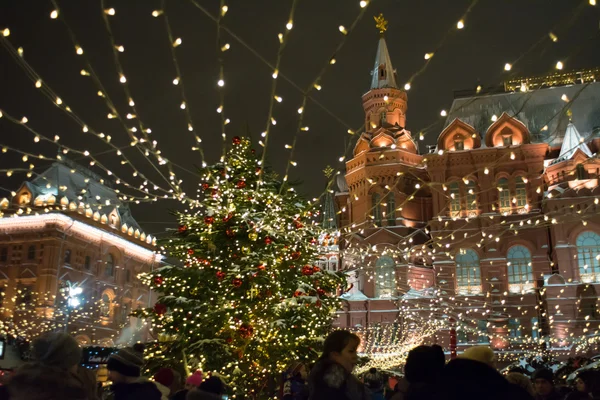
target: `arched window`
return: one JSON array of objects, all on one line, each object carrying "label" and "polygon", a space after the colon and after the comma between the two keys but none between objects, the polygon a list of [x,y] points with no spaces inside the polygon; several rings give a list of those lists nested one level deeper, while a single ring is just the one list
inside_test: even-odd
[{"label": "arched window", "polygon": [[515,180],[515,203],[518,210],[522,210],[527,208],[527,195],[526,184],[523,178],[519,176]]},{"label": "arched window", "polygon": [[110,277],[114,276],[114,267],[115,267],[114,263],[114,259],[113,255],[109,253],[107,256],[105,270],[105,276]]},{"label": "arched window", "polygon": [[381,213],[380,196],[378,193],[373,193],[372,196],[372,209],[374,221],[377,225],[381,225],[382,217]]},{"label": "arched window", "polygon": [[36,251],[35,247],[36,246],[32,245],[28,247],[27,259],[29,260],[33,260],[35,259]]},{"label": "arched window", "polygon": [[600,282],[600,261],[596,258],[600,253],[600,235],[591,231],[587,231],[582,233],[577,237],[576,242],[578,254],[578,262],[580,278],[580,281],[585,283]]},{"label": "arched window", "polygon": [[100,310],[102,318],[103,317],[110,317],[111,313],[111,300],[108,294],[107,293],[103,293],[101,299]]},{"label": "arched window", "polygon": [[85,261],[84,266],[86,270],[90,270],[91,266],[91,260],[90,256],[86,256],[85,259]]},{"label": "arched window", "polygon": [[499,201],[500,213],[510,213],[511,211],[510,194],[508,182],[508,178],[502,178],[498,180]]},{"label": "arched window", "polygon": [[479,257],[476,252],[470,249],[468,249],[458,253],[455,258],[456,270],[456,282],[457,292],[462,295],[481,294],[481,281]]},{"label": "arched window", "polygon": [[464,138],[462,135],[458,134],[454,136],[454,148],[456,151],[460,151],[464,150]]},{"label": "arched window", "polygon": [[533,275],[531,263],[531,253],[525,246],[517,245],[512,247],[508,250],[507,259],[509,286],[509,292],[514,293],[519,293],[533,288]]},{"label": "arched window", "polygon": [[456,217],[460,216],[461,207],[460,194],[460,188],[458,182],[453,182],[448,185],[449,190],[450,200],[449,209],[451,217]]},{"label": "arched window", "polygon": [[64,258],[64,263],[66,264],[70,264],[71,262],[71,251],[72,250],[68,249],[65,251]]},{"label": "arched window", "polygon": [[466,205],[469,215],[476,213],[478,209],[477,198],[477,189],[476,185],[474,181],[469,181],[466,187]]},{"label": "arched window", "polygon": [[387,208],[386,215],[387,217],[388,225],[395,225],[396,223],[395,210],[396,207],[395,202],[395,195],[392,191],[386,196]]},{"label": "arched window", "polygon": [[540,328],[539,324],[538,319],[537,317],[533,317],[531,320],[531,335],[532,339],[536,339],[539,338],[539,332]]},{"label": "arched window", "polygon": [[326,270],[327,268],[327,259],[324,257],[317,259],[317,266],[322,270]]},{"label": "arched window", "polygon": [[578,180],[588,179],[587,178],[587,172],[584,167],[583,164],[577,164],[576,169],[576,175]]},{"label": "arched window", "polygon": [[390,298],[395,295],[396,282],[395,269],[395,262],[390,256],[382,256],[376,261],[375,276],[376,276],[375,283],[375,296],[381,298]]},{"label": "arched window", "polygon": [[385,122],[386,124],[387,118],[387,113],[385,110],[380,113],[380,125],[383,126]]}]

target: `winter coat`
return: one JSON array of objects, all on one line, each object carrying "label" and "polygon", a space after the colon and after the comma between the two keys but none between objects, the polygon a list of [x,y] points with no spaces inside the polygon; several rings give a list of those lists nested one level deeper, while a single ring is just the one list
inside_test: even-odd
[{"label": "winter coat", "polygon": [[364,385],[354,376],[348,372],[340,365],[330,360],[322,359],[317,362],[311,372],[309,378],[309,400],[370,400],[370,394]]},{"label": "winter coat", "polygon": [[132,383],[117,383],[112,385],[107,400],[163,400],[165,399],[155,383],[141,378],[140,380]]},{"label": "winter coat", "polygon": [[283,389],[283,400],[308,400],[308,388],[305,381],[300,377],[291,377],[284,382]]},{"label": "winter coat", "polygon": [[77,375],[58,367],[51,367],[36,363],[32,363],[21,366],[10,380],[7,386],[9,394],[10,400],[88,400],[86,387]]}]

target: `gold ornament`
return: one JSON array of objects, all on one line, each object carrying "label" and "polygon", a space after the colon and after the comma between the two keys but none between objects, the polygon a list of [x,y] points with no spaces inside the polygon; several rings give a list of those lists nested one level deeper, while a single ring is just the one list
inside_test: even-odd
[{"label": "gold ornament", "polygon": [[258,234],[256,232],[252,232],[248,234],[249,239],[252,241],[256,241],[258,238]]},{"label": "gold ornament", "polygon": [[387,29],[388,21],[384,19],[383,14],[381,13],[378,15],[380,16],[374,17],[374,19],[376,23],[376,28],[379,29],[380,34],[381,34],[385,33]]},{"label": "gold ornament", "polygon": [[245,246],[241,248],[242,252],[242,253],[246,255],[250,254],[251,250],[249,247],[245,247]]}]

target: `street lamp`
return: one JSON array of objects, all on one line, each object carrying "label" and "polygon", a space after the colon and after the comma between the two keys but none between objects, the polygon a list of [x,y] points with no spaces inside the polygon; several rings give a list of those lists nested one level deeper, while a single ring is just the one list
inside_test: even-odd
[{"label": "street lamp", "polygon": [[77,308],[81,304],[80,299],[77,297],[82,294],[83,290],[80,286],[73,286],[69,281],[67,289],[67,304],[65,316],[64,332],[68,334],[68,328],[69,320],[71,309]]}]

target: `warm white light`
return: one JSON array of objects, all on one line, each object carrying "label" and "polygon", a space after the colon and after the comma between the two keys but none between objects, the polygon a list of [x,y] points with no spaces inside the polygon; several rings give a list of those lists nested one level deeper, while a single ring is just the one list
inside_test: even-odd
[{"label": "warm white light", "polygon": [[10,35],[10,31],[9,28],[5,28],[2,32],[2,33],[4,37],[8,37]]},{"label": "warm white light", "polygon": [[176,47],[182,44],[182,39],[180,38],[178,38],[174,41],[173,46]]},{"label": "warm white light", "polygon": [[566,101],[564,102],[569,102],[569,99],[567,95],[565,94],[564,93],[561,97],[561,100]]},{"label": "warm white light", "polygon": [[556,64],[555,68],[558,70],[562,70],[563,68],[563,63],[560,61],[559,60]]},{"label": "warm white light", "polygon": [[287,30],[291,30],[293,27],[293,21],[290,20],[286,25]]},{"label": "warm white light", "polygon": [[83,68],[80,72],[81,75],[84,76],[89,76],[90,74],[89,72],[84,69]]},{"label": "warm white light", "polygon": [[278,75],[278,70],[275,70],[272,75],[273,79],[277,79]]},{"label": "warm white light", "polygon": [[316,84],[312,85],[314,86],[314,88],[320,91],[322,87],[320,86],[322,85]]},{"label": "warm white light", "polygon": [[180,105],[180,107],[182,110],[186,108],[186,103],[184,102],[183,101]]},{"label": "warm white light", "polygon": [[113,16],[117,13],[116,12],[114,8],[109,8],[111,9],[106,9],[105,12],[107,14]]},{"label": "warm white light", "polygon": [[447,114],[446,110],[441,110],[440,115],[443,117],[447,116]]},{"label": "warm white light", "polygon": [[389,98],[386,94],[383,98],[384,101],[387,102],[388,102]]},{"label": "warm white light", "polygon": [[230,45],[231,44],[227,43],[221,47],[221,51],[223,51],[223,52],[228,50],[230,49]]},{"label": "warm white light", "polygon": [[497,115],[493,114],[495,115],[492,115],[491,120],[492,121],[494,122],[497,121],[498,118]]},{"label": "warm white light", "polygon": [[297,110],[298,114],[302,114],[303,111],[303,107],[301,107]]},{"label": "warm white light", "polygon": [[425,138],[423,133],[420,133],[419,137],[419,141],[420,139],[421,141],[425,139],[423,138]]},{"label": "warm white light", "polygon": [[124,47],[125,46],[120,45],[116,46],[116,48],[119,52],[123,52],[125,51]]},{"label": "warm white light", "polygon": [[59,14],[58,15],[58,10],[54,10],[50,13],[50,17],[51,19],[55,19],[57,18]]},{"label": "warm white light", "polygon": [[83,49],[81,47],[77,46],[76,47],[76,54],[81,55],[83,54]]},{"label": "warm white light", "polygon": [[173,84],[174,85],[178,85],[180,81],[179,78],[175,78],[175,80],[174,78],[172,82]]},{"label": "warm white light", "polygon": [[510,71],[512,67],[513,66],[509,63],[506,63],[504,67],[505,72],[506,71]]},{"label": "warm white light", "polygon": [[553,42],[557,42],[558,40],[558,38],[553,32],[549,32],[549,36],[550,38]]},{"label": "warm white light", "polygon": [[464,22],[462,19],[458,21],[457,24],[457,29],[463,29],[464,27]]},{"label": "warm white light", "polygon": [[217,112],[220,113],[222,112],[223,108],[223,106],[219,106],[217,109]]},{"label": "warm white light", "polygon": [[406,83],[404,86],[405,91],[406,90],[410,90],[411,86],[411,85],[410,83]]},{"label": "warm white light", "polygon": [[122,74],[120,74],[120,81],[121,83],[125,83],[127,81],[125,76]]},{"label": "warm white light", "polygon": [[363,8],[367,6],[368,4],[368,2],[364,0],[362,0],[361,2],[360,0],[360,4],[359,2],[361,8]]},{"label": "warm white light", "polygon": [[61,98],[59,97],[56,98],[56,103],[57,105],[61,105],[63,103]]},{"label": "warm white light", "polygon": [[223,79],[220,79],[218,82],[218,86],[223,87],[225,83]]},{"label": "warm white light", "polygon": [[346,29],[343,25],[341,25],[339,26],[339,30],[342,34],[346,35],[348,33]]},{"label": "warm white light", "polygon": [[597,3],[596,0],[589,0],[589,4],[593,6],[596,6]]},{"label": "warm white light", "polygon": [[434,53],[427,53],[424,55],[424,59],[427,60],[431,59],[433,57]]},{"label": "warm white light", "polygon": [[221,9],[221,16],[224,16],[228,11],[228,7],[227,5],[223,5]]},{"label": "warm white light", "polygon": [[37,80],[35,84],[36,89],[37,88],[41,88],[42,86],[42,82],[41,80]]},{"label": "warm white light", "polygon": [[157,17],[163,14],[163,11],[161,10],[155,10],[152,12],[152,16],[155,17]]},{"label": "warm white light", "polygon": [[282,97],[278,96],[274,96],[274,98],[277,102],[281,103],[283,101]]}]

